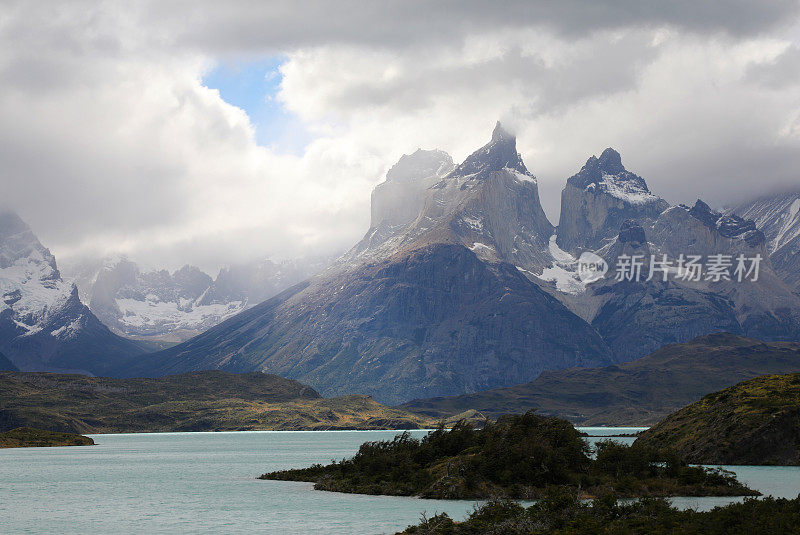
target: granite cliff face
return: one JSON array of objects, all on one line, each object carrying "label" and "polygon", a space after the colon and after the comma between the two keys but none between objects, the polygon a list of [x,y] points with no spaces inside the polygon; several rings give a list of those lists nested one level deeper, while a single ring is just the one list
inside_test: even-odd
[{"label": "granite cliff face", "polygon": [[[552,244],[554,263],[537,276],[552,283],[551,293],[593,326],[613,349],[618,360],[625,361],[640,357],[669,343],[684,342],[700,335],[724,331],[770,340],[796,340],[800,338],[800,301],[773,267],[766,245],[768,240],[756,222],[731,213],[716,212],[700,199],[692,206],[672,206],[649,191],[644,179],[626,170],[618,153],[607,148],[599,158],[591,157],[579,172],[569,179],[562,194],[562,212],[557,234]],[[577,269],[578,257],[585,252],[595,253],[607,262],[610,271],[601,279],[587,283],[580,279]],[[760,257],[758,280],[738,280],[736,273],[738,255],[750,259]],[[620,260],[638,256],[641,263],[637,277],[619,277]],[[686,262],[690,256],[699,257],[704,266],[700,277],[686,277],[678,262]],[[707,266],[718,254],[729,264],[726,277],[718,279],[709,275]],[[661,262],[666,258],[670,266],[665,280]]]},{"label": "granite cliff face", "polygon": [[[540,372],[575,366],[589,367],[634,360],[663,346],[722,331],[774,340],[800,339],[800,300],[775,272],[767,255],[765,235],[752,220],[716,212],[700,200],[693,207],[673,206],[649,191],[644,179],[625,169],[619,154],[611,148],[590,159],[565,187],[559,228],[553,227],[542,210],[537,181],[517,152],[515,138],[498,123],[489,142],[457,165],[442,151],[418,151],[401,159],[373,194],[371,228],[357,245],[322,273],[176,347],[147,357],[135,367],[118,373],[155,375],[212,368],[234,371],[263,370],[306,382],[327,395],[361,391],[388,403],[435,395],[460,394],[533,380]],[[677,259],[693,255],[708,263],[716,254],[730,257],[729,277],[711,277],[707,267],[696,277],[687,277]],[[735,280],[736,256],[762,257],[758,280]],[[611,267],[603,276],[584,278],[578,270],[584,252]],[[642,260],[638,278],[618,277],[617,264],[633,256]],[[666,255],[671,265],[659,264]]]},{"label": "granite cliff face", "polygon": [[[541,207],[535,178],[528,172],[516,150],[515,139],[498,124],[490,141],[444,177],[437,174],[442,165],[421,166],[423,176],[405,176],[403,181],[415,193],[398,201],[403,209],[392,213],[389,200],[373,211],[373,226],[358,245],[324,273],[220,324],[188,342],[153,355],[126,374],[160,374],[207,368],[241,371],[257,369],[304,381],[327,395],[356,391],[370,394],[380,401],[398,402],[423,395],[461,393],[531,380],[544,370],[612,363],[613,354],[594,329],[523,274],[552,262],[548,247],[553,230]],[[414,203],[418,203],[418,214],[412,219],[408,216]],[[446,166],[449,159],[437,152],[438,162]],[[399,214],[387,225],[384,213]],[[380,228],[389,229],[378,238]]]},{"label": "granite cliff face", "polygon": [[623,221],[630,220],[642,222],[655,219],[664,210],[669,207],[668,203],[650,192],[644,179],[626,170],[622,163],[620,154],[612,148],[606,148],[599,158],[592,156],[578,173],[569,178],[562,193],[561,214],[558,229],[557,244],[563,249],[573,254],[599,249],[617,236]]},{"label": "granite cliff face", "polygon": [[19,369],[25,371],[51,371],[99,374],[122,365],[147,350],[138,344],[115,335],[80,301],[76,287],[62,280],[55,258],[39,241],[27,225],[13,212],[0,212],[0,350]]},{"label": "granite cliff face", "polygon": [[[539,271],[553,261],[547,245],[553,229],[541,206],[536,178],[528,171],[516,149],[516,139],[498,123],[493,132],[491,141],[476,151],[445,176],[423,173],[416,178],[406,178],[403,186],[424,193],[413,197],[413,202],[405,202],[403,197],[389,201],[381,201],[373,210],[372,226],[363,240],[342,258],[339,268],[390,257],[398,252],[405,251],[430,243],[455,243],[471,249],[478,257],[489,262],[506,261],[530,271]],[[407,214],[388,227],[384,223],[389,212]],[[382,199],[384,189],[392,182],[387,175],[387,182],[377,188],[372,200]],[[440,151],[430,151],[440,156],[441,165],[438,169],[446,168],[451,160]],[[416,207],[416,213],[413,217],[407,216]]]},{"label": "granite cliff face", "polygon": [[[584,318],[591,323],[611,346],[620,362],[640,357],[669,343],[680,343],[704,334],[727,332],[767,340],[796,340],[800,338],[800,301],[774,272],[764,247],[764,236],[751,221],[713,211],[699,199],[694,206],[674,206],[664,210],[655,220],[625,221],[616,239],[596,252],[608,262],[610,272],[601,280],[588,286],[580,298]],[[641,276],[638,280],[619,279],[620,258],[637,256],[642,259]],[[745,268],[751,268],[750,259],[761,256],[757,280],[745,277],[739,282],[736,272],[738,255],[747,258]],[[730,264],[728,268],[729,280],[709,275],[708,264],[717,255],[723,255]],[[699,277],[688,277],[688,268],[681,270],[679,260],[698,257],[705,265]],[[665,275],[659,262],[665,258],[670,265]],[[657,265],[651,266],[654,257]]]}]

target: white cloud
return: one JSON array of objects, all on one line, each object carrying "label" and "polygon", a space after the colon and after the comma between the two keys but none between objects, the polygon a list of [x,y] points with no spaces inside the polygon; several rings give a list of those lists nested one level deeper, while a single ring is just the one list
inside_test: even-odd
[{"label": "white cloud", "polygon": [[[522,7],[488,8],[483,4],[434,7],[426,14],[410,3],[386,3],[384,10],[369,7],[337,19],[325,2],[304,10],[289,4],[240,3],[235,8],[193,4],[140,4],[125,10],[114,4],[73,4],[57,8],[21,3],[0,8],[0,178],[3,202],[18,210],[59,258],[115,250],[152,265],[173,267],[189,261],[211,270],[220,265],[261,255],[286,256],[342,250],[367,230],[369,191],[396,159],[418,147],[446,149],[459,159],[485,142],[497,117],[512,123],[528,167],[538,175],[548,213],[557,215],[559,189],[589,156],[610,145],[620,150],[627,166],[647,179],[654,191],[676,202],[701,196],[717,203],[773,185],[800,183],[800,97],[784,66],[796,63],[797,44],[779,20],[796,20],[796,2],[778,4],[755,14],[746,2],[728,7],[719,21],[702,12],[631,8],[590,7],[580,3],[548,3],[536,13]],[[200,83],[203,75],[220,57],[263,57],[279,52],[287,55],[279,100],[301,120],[314,138],[301,156],[278,154],[257,144],[249,117]]]}]

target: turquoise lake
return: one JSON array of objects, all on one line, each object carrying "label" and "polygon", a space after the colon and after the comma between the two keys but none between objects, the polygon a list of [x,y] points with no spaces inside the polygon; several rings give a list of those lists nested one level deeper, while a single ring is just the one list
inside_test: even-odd
[{"label": "turquoise lake", "polygon": [[[395,532],[417,522],[421,513],[446,512],[455,518],[463,518],[473,509],[474,501],[444,501],[394,497],[352,495],[314,491],[310,483],[261,481],[254,478],[267,471],[327,462],[353,455],[363,441],[393,438],[397,431],[329,431],[321,432],[233,432],[91,435],[98,445],[91,447],[0,449],[0,533],[245,533],[369,535]],[[800,492],[800,467],[726,467],[736,472],[742,481],[768,495],[795,498]],[[705,509],[732,501],[726,498],[676,498],[677,506]],[[583,428],[592,436],[635,432],[641,428]]]}]

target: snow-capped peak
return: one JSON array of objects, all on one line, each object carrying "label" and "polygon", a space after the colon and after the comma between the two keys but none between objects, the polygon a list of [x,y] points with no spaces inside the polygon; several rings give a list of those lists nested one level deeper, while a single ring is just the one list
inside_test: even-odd
[{"label": "snow-capped peak", "polygon": [[599,158],[594,156],[590,157],[578,173],[568,179],[568,184],[587,191],[598,193],[604,193],[630,204],[637,205],[658,202],[662,199],[652,194],[643,178],[625,169],[622,163],[620,154],[612,148],[606,148]]},{"label": "snow-capped peak", "polygon": [[602,180],[596,184],[593,183],[586,187],[589,189],[596,187],[601,191],[630,204],[643,204],[651,202],[655,202],[660,199],[651,193],[643,183],[643,181],[631,180],[630,177],[623,172],[616,174],[609,174],[602,171]]}]

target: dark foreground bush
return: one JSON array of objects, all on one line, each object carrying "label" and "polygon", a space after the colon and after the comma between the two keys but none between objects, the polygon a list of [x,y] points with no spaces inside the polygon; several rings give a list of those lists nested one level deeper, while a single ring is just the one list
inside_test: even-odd
[{"label": "dark foreground bush", "polygon": [[460,535],[487,534],[520,535],[558,534],[565,535],[632,534],[762,535],[789,534],[800,533],[800,497],[792,500],[767,498],[763,499],[750,499],[706,512],[674,509],[664,498],[644,498],[633,503],[619,504],[614,496],[607,495],[590,503],[582,503],[577,495],[562,492],[551,494],[527,509],[514,502],[503,499],[493,500],[475,510],[464,522],[455,522],[445,514],[422,519],[418,525],[410,526],[402,533],[420,535]]}]

